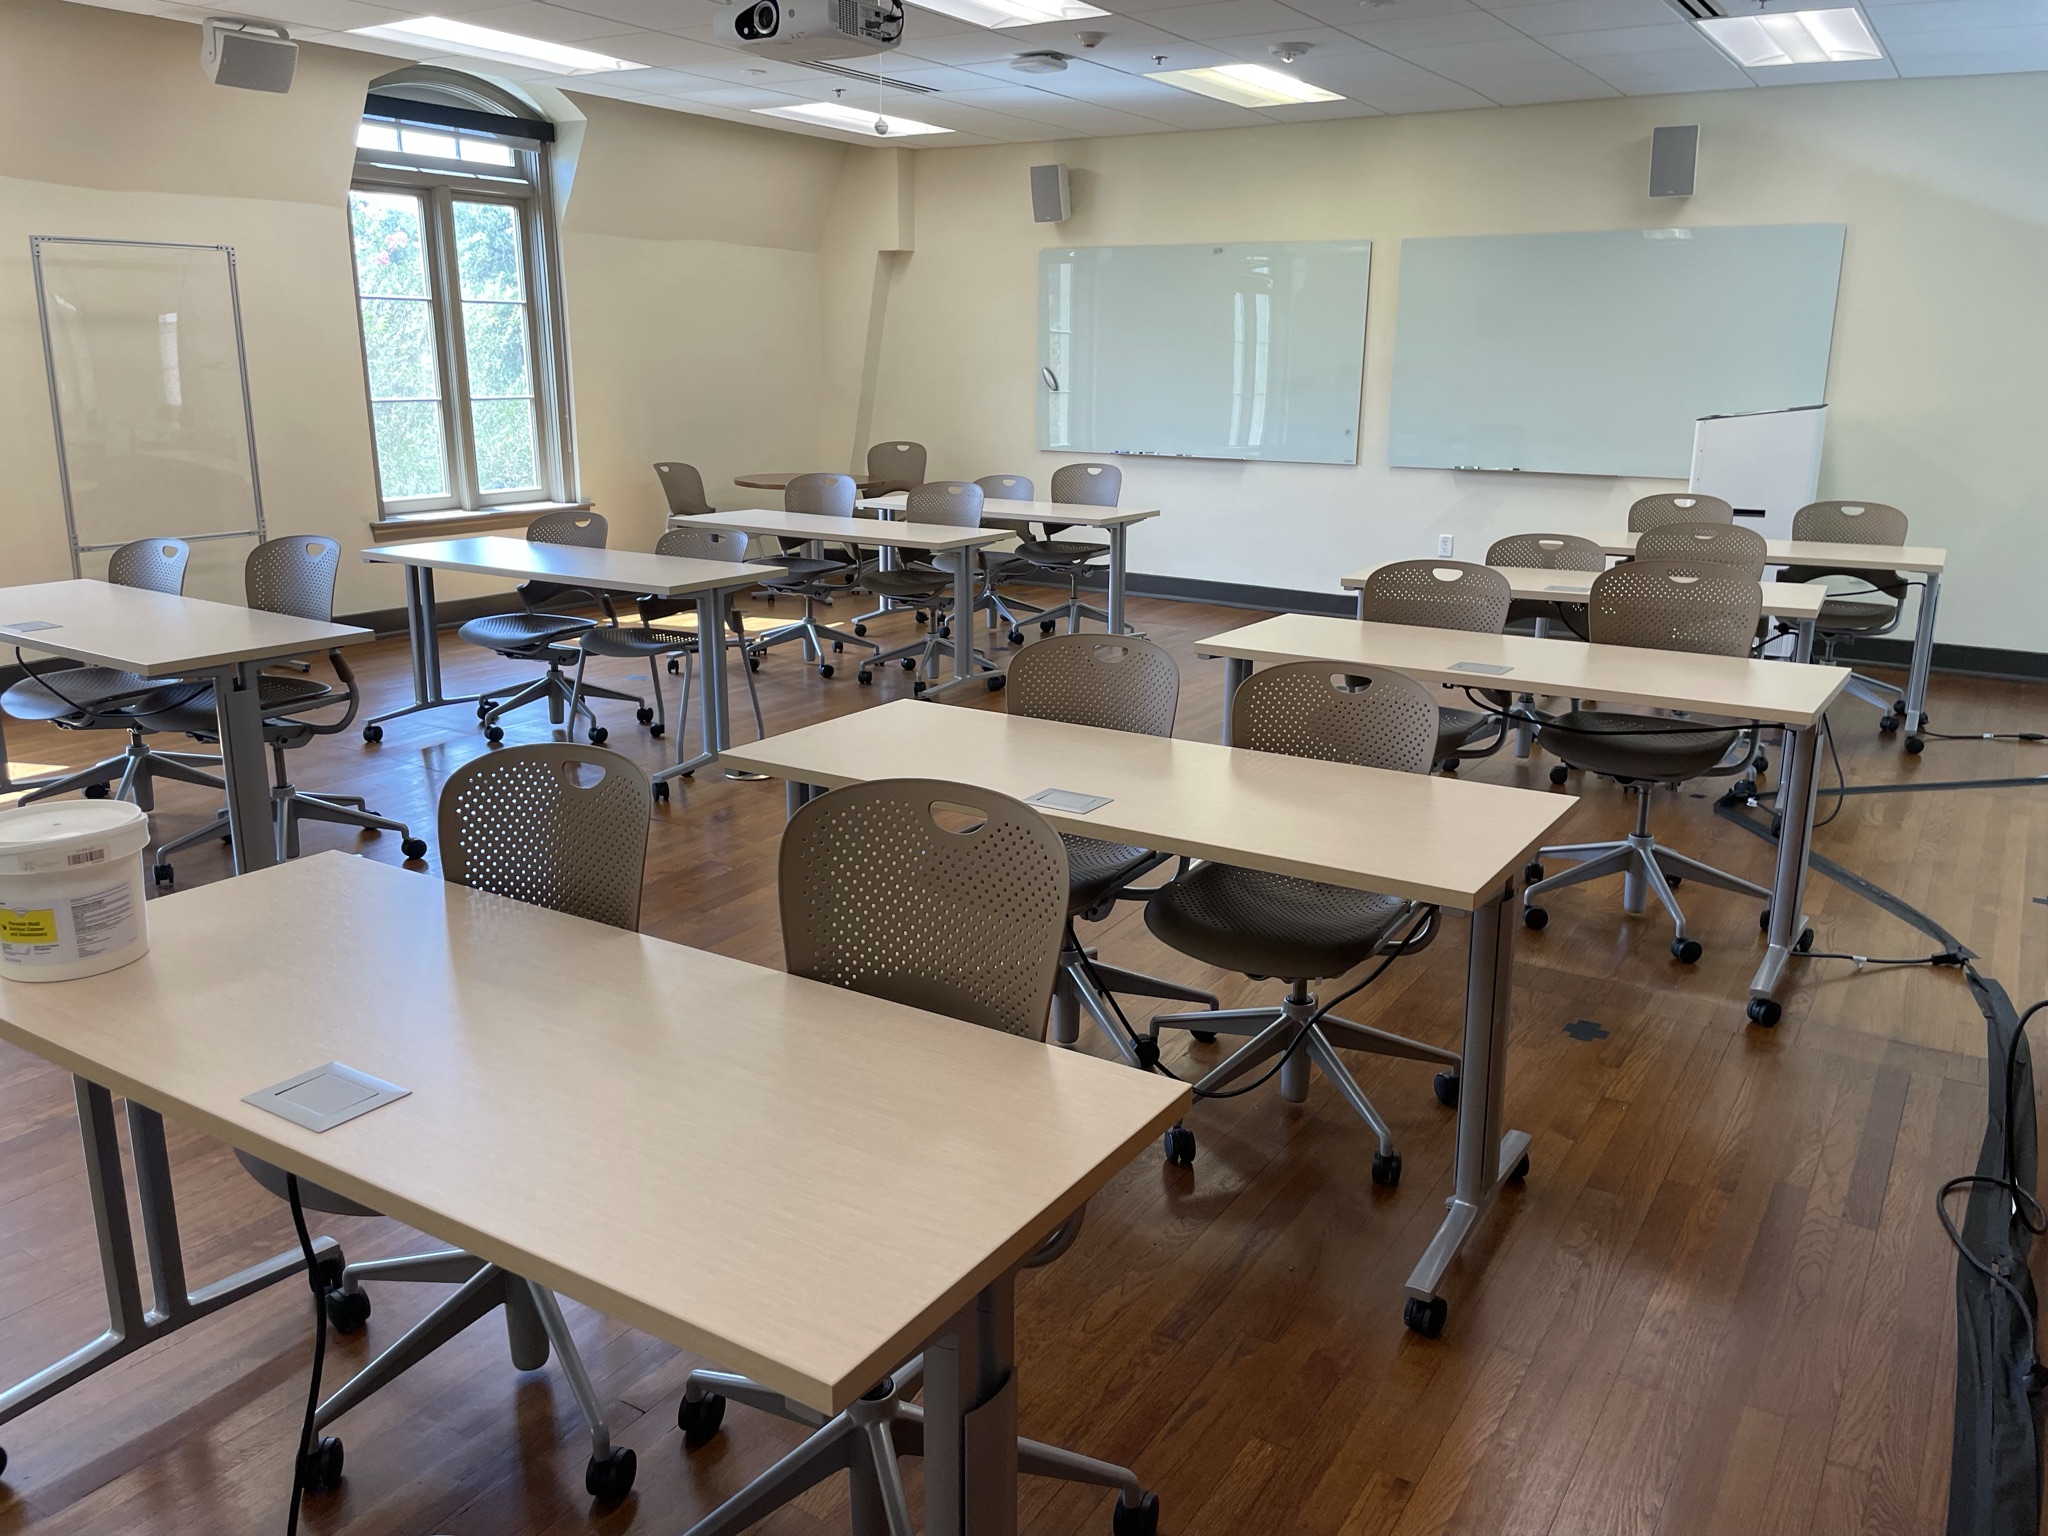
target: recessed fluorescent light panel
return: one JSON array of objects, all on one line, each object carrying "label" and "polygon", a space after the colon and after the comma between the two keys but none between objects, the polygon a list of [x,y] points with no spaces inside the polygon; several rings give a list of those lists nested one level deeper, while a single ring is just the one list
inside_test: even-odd
[{"label": "recessed fluorescent light panel", "polygon": [[756,113],[816,124],[869,137],[898,137],[950,133],[954,130],[910,119],[861,110],[838,103],[820,102],[769,108],[753,109]]},{"label": "recessed fluorescent light panel", "polygon": [[1221,66],[1152,73],[1147,78],[1240,106],[1254,108],[1343,100],[1342,95],[1316,87],[1275,69],[1253,64],[1234,64]]},{"label": "recessed fluorescent light panel", "polygon": [[1110,12],[1080,0],[916,0],[920,7],[985,27],[999,29],[1054,22],[1075,21],[1107,16]]},{"label": "recessed fluorescent light panel", "polygon": [[1752,68],[1802,64],[1880,60],[1884,55],[1863,16],[1853,8],[1807,10],[1698,20],[1696,24],[1718,46],[1741,66]]},{"label": "recessed fluorescent light panel", "polygon": [[404,21],[352,29],[357,34],[416,44],[436,44],[444,51],[532,66],[563,74],[588,74],[641,69],[647,66],[540,39],[535,39],[435,16],[425,16]]}]

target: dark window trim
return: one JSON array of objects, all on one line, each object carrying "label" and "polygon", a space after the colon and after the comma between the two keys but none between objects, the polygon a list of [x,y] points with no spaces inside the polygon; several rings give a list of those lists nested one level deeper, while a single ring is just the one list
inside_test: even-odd
[{"label": "dark window trim", "polygon": [[498,137],[551,145],[556,139],[555,125],[551,122],[510,116],[371,92],[365,99],[364,116],[462,130]]}]

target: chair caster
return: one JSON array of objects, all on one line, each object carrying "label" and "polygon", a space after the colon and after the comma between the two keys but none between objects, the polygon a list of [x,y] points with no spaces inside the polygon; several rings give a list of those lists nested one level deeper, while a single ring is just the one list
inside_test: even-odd
[{"label": "chair caster", "polygon": [[1155,1536],[1158,1530],[1159,1508],[1156,1493],[1148,1491],[1143,1493],[1138,1505],[1126,1506],[1120,1497],[1113,1510],[1112,1523],[1112,1536]]},{"label": "chair caster", "polygon": [[637,1469],[637,1459],[634,1450],[624,1447],[613,1447],[606,1458],[593,1458],[587,1463],[585,1484],[587,1493],[601,1504],[615,1504],[624,1499],[631,1490]]},{"label": "chair caster", "polygon": [[928,685],[925,680],[919,679],[913,683],[913,692],[915,696],[922,697],[927,690]]},{"label": "chair caster", "polygon": [[1771,910],[1767,907],[1760,912],[1759,919],[1759,928],[1761,932],[1769,933]]},{"label": "chair caster", "polygon": [[314,1447],[304,1452],[299,1459],[300,1482],[304,1491],[312,1493],[328,1492],[338,1487],[342,1479],[345,1457],[343,1444],[337,1437],[319,1437]]},{"label": "chair caster", "polygon": [[153,866],[152,872],[154,883],[160,887],[172,885],[174,879],[174,870],[172,865],[168,863],[158,863]]},{"label": "chair caster", "polygon": [[98,783],[85,786],[82,792],[84,797],[88,799],[105,799],[110,797],[111,790],[109,785],[105,783]]},{"label": "chair caster", "polygon": [[1400,1181],[1402,1162],[1399,1152],[1385,1153],[1375,1152],[1372,1158],[1370,1176],[1375,1185],[1391,1188],[1397,1187]]},{"label": "chair caster", "polygon": [[336,1288],[328,1290],[325,1296],[325,1312],[329,1324],[338,1334],[351,1335],[361,1331],[372,1313],[372,1304],[368,1293],[360,1291],[350,1292]]},{"label": "chair caster", "polygon": [[828,679],[834,675],[834,666],[830,663],[821,662],[818,666],[817,670],[820,677]]},{"label": "chair caster", "polygon": [[899,659],[899,665],[906,671],[913,670],[918,666],[917,658],[907,657]]},{"label": "chair caster", "polygon": [[857,637],[864,637],[867,632],[867,626],[863,623],[855,623],[852,627],[853,634]]},{"label": "chair caster", "polygon": [[749,670],[756,673],[760,670],[761,662],[759,655],[748,656],[748,662]]},{"label": "chair caster", "polygon": [[928,611],[920,609],[915,612],[915,622],[920,625],[927,624],[929,620]]},{"label": "chair caster", "polygon": [[366,744],[373,745],[380,743],[384,734],[382,726],[375,724],[368,724],[362,728],[362,739]]},{"label": "chair caster", "polygon": [[1447,757],[1440,762],[1439,767],[1441,772],[1448,775],[1454,775],[1458,771],[1459,761],[1454,757]]},{"label": "chair caster", "polygon": [[1794,948],[1802,954],[1810,952],[1815,938],[1814,930],[1809,927],[1804,929],[1795,941]]},{"label": "chair caster", "polygon": [[651,724],[654,718],[654,712],[651,707],[642,706],[635,711],[636,722],[645,725]]},{"label": "chair caster", "polygon": [[679,661],[675,657],[671,656],[667,663],[667,670],[670,675],[678,675],[681,669]]},{"label": "chair caster", "polygon": [[1671,943],[1670,952],[1681,964],[1696,964],[1703,954],[1703,946],[1696,940],[1685,938],[1675,938]]},{"label": "chair caster", "polygon": [[715,1436],[721,1426],[727,1400],[720,1394],[708,1393],[704,1397],[694,1400],[686,1396],[680,1401],[677,1418],[678,1426],[684,1436],[686,1448],[695,1448]]},{"label": "chair caster", "polygon": [[1168,1165],[1178,1167],[1191,1167],[1196,1155],[1196,1141],[1193,1131],[1184,1125],[1176,1125],[1167,1130],[1164,1137],[1164,1156]]},{"label": "chair caster", "polygon": [[986,683],[987,691],[991,693],[1002,692],[1006,685],[1006,675],[999,672],[989,676]]},{"label": "chair caster", "polygon": [[1008,643],[1014,646],[1024,644],[1024,637],[1021,630],[1012,628],[1007,635]]},{"label": "chair caster", "polygon": [[1525,885],[1534,885],[1545,878],[1545,866],[1539,861],[1532,861],[1524,867],[1523,876]]},{"label": "chair caster", "polygon": [[1758,772],[1762,772],[1768,769],[1768,759],[1766,754],[1760,751],[1753,758],[1751,765],[1752,769]]},{"label": "chair caster", "polygon": [[1563,765],[1555,765],[1549,771],[1549,780],[1552,785],[1561,786],[1566,784],[1569,770]]},{"label": "chair caster", "polygon": [[1530,929],[1539,931],[1547,927],[1548,917],[1547,910],[1540,906],[1525,906],[1522,915],[1525,926]]},{"label": "chair caster", "polygon": [[403,857],[410,861],[424,860],[427,855],[428,846],[425,840],[415,837],[408,837],[401,842],[401,850]]},{"label": "chair caster", "polygon": [[493,701],[481,699],[477,703],[476,709],[477,715],[480,720],[487,718],[494,707]]},{"label": "chair caster", "polygon": [[653,797],[656,802],[666,803],[670,800],[669,785],[667,781],[663,780],[654,782],[652,786]]},{"label": "chair caster", "polygon": [[650,737],[657,740],[664,738],[665,734],[665,724],[658,723],[648,726]]},{"label": "chair caster", "polygon": [[484,734],[487,741],[492,744],[496,744],[502,741],[505,733],[501,725],[491,724],[485,728]]},{"label": "chair caster", "polygon": [[1888,712],[1878,721],[1878,728],[1881,733],[1889,735],[1895,733],[1905,721],[1903,713],[1896,714]]},{"label": "chair caster", "polygon": [[1779,1023],[1782,1017],[1782,1005],[1773,998],[1764,997],[1751,999],[1747,1006],[1746,1013],[1750,1021],[1762,1027],[1773,1028]]},{"label": "chair caster", "polygon": [[4,1475],[7,1463],[7,1457],[4,1448],[0,1448],[0,1475]]},{"label": "chair caster", "polygon": [[1683,877],[1667,874],[1666,877],[1667,883],[1675,890],[1682,886],[1683,882]]},{"label": "chair caster", "polygon": [[588,733],[588,743],[594,746],[601,745],[608,739],[608,729],[601,726],[594,726]]},{"label": "chair caster", "polygon": [[1192,1030],[1189,1032],[1191,1040],[1204,1044],[1214,1044],[1218,1038],[1217,1033],[1209,1031]]},{"label": "chair caster", "polygon": [[1916,735],[1909,735],[1905,742],[1905,750],[1910,755],[1919,755],[1924,751],[1925,743],[1923,739]]},{"label": "chair caster", "polygon": [[1056,620],[1041,620],[1038,627],[1041,636],[1047,636],[1053,633],[1056,626]]},{"label": "chair caster", "polygon": [[844,642],[835,640],[833,644],[832,648],[835,653],[841,653],[844,649]]},{"label": "chair caster", "polygon": [[1433,1089],[1438,1102],[1447,1108],[1457,1108],[1460,1096],[1460,1078],[1458,1074],[1450,1072],[1436,1073],[1433,1079]]},{"label": "chair caster", "polygon": [[873,684],[873,673],[867,668],[862,668],[856,675],[857,683],[864,686]]},{"label": "chair caster", "polygon": [[1528,1156],[1525,1152],[1505,1176],[1507,1182],[1519,1183],[1525,1181],[1530,1171],[1530,1161]]},{"label": "chair caster", "polygon": [[1441,1335],[1447,1320],[1447,1302],[1441,1297],[1432,1297],[1426,1300],[1410,1297],[1404,1303],[1403,1322],[1407,1328],[1425,1338],[1436,1339]]}]

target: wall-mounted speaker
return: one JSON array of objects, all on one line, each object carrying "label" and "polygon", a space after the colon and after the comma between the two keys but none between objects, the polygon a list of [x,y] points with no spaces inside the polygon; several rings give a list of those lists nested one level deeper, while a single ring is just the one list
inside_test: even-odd
[{"label": "wall-mounted speaker", "polygon": [[1697,156],[1700,130],[1698,125],[1656,127],[1653,132],[1649,188],[1650,197],[1688,197],[1695,191]]},{"label": "wall-mounted speaker", "polygon": [[288,93],[294,76],[297,48],[284,27],[275,23],[232,17],[211,17],[202,26],[202,67],[217,85],[277,93]]},{"label": "wall-mounted speaker", "polygon": [[1071,213],[1068,171],[1064,163],[1030,166],[1030,182],[1034,221],[1057,223],[1065,221]]}]

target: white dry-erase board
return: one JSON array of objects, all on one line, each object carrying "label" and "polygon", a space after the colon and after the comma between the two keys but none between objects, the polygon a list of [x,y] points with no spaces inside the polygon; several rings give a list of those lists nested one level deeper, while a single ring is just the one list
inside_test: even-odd
[{"label": "white dry-erase board", "polygon": [[1695,420],[1702,417],[1812,406],[1823,403],[1845,231],[1839,223],[1409,239],[1401,247],[1388,457],[1389,465],[1681,478],[1689,473]]},{"label": "white dry-erase board", "polygon": [[1363,240],[1047,249],[1040,253],[1039,447],[1054,451],[1356,464],[1371,247]]}]

